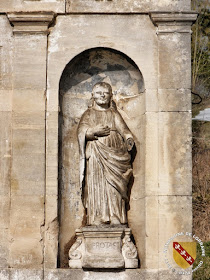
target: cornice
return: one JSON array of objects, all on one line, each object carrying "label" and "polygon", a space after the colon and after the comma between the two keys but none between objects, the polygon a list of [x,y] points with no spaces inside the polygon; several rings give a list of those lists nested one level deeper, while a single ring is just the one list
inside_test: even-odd
[{"label": "cornice", "polygon": [[154,25],[158,27],[157,34],[178,33],[191,33],[191,27],[192,23],[196,21],[197,17],[197,13],[192,11],[193,12],[152,12],[150,13],[150,17]]},{"label": "cornice", "polygon": [[49,33],[48,28],[49,24],[52,23],[53,20],[55,16],[56,15],[52,12],[29,12],[25,13],[21,12],[17,12],[13,13],[8,13],[7,16],[11,24],[14,26],[13,31],[14,34],[38,34],[42,33],[43,34],[47,34]]}]

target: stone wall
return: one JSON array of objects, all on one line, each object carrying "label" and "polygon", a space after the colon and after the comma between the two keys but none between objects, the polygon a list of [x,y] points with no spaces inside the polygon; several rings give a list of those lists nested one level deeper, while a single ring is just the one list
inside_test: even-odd
[{"label": "stone wall", "polygon": [[[137,152],[134,163],[134,183],[131,190],[128,220],[135,239],[141,264],[141,270],[120,272],[120,279],[137,279],[141,275],[147,279],[157,279],[162,276],[168,279],[167,268],[162,251],[167,240],[176,233],[182,231],[191,232],[192,217],[191,204],[191,69],[190,43],[191,39],[191,24],[197,17],[190,10],[190,1],[186,0],[145,1],[53,0],[17,0],[0,2],[0,28],[5,31],[0,33],[0,97],[1,132],[0,197],[1,205],[0,218],[0,279],[61,279],[68,277],[78,279],[94,279],[97,275],[86,272],[57,268],[66,266],[68,249],[73,242],[75,229],[82,225],[83,211],[78,188],[78,170],[77,161],[76,126],[81,115],[87,107],[92,79],[98,78],[97,73],[91,74],[89,82],[84,86],[77,83],[77,87],[71,87],[71,82],[68,78],[68,69],[76,69],[75,58],[91,50],[102,51],[105,63],[115,64],[109,55],[114,53],[114,61],[121,66],[121,74],[117,72],[120,68],[112,67],[113,75],[107,72],[100,73],[99,77],[108,76],[115,91],[115,100],[120,111],[134,135],[137,145]],[[64,132],[59,124],[65,114],[67,115]],[[67,157],[64,166],[66,174],[64,179],[61,170],[63,157]],[[59,155],[59,147],[65,147]],[[130,75],[134,80],[125,80]],[[103,273],[104,280],[109,274]],[[127,75],[127,68],[132,74]],[[117,80],[122,74],[122,81]],[[72,122],[69,124],[69,115]]]}]

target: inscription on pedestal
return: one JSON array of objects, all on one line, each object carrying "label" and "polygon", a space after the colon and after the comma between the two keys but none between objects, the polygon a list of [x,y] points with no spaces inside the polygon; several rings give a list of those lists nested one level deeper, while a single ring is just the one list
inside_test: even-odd
[{"label": "inscription on pedestal", "polygon": [[120,243],[118,242],[94,242],[92,245],[93,249],[108,249],[112,248],[115,249],[120,247]]},{"label": "inscription on pedestal", "polygon": [[86,249],[87,253],[91,254],[104,255],[102,254],[109,255],[115,255],[120,253],[121,244],[120,240],[115,238],[112,240],[113,238],[109,238],[109,240],[102,238],[96,238],[96,240],[91,238],[86,238]]}]

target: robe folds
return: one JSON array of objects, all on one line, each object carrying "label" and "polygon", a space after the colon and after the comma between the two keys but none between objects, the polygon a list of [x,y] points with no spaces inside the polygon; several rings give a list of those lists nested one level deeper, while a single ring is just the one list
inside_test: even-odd
[{"label": "robe folds", "polygon": [[[127,219],[125,205],[127,198],[127,187],[132,171],[130,160],[131,160],[130,155],[127,150],[126,140],[133,137],[126,124],[120,114],[116,109],[111,107],[105,110],[97,110],[92,107],[85,111],[81,118],[78,128],[78,136],[80,152],[80,181],[83,193],[83,204],[87,211],[87,225],[96,225],[106,223],[116,223],[123,224],[127,223]],[[99,124],[110,128],[110,134],[94,140],[86,140],[86,134],[87,130]]]}]

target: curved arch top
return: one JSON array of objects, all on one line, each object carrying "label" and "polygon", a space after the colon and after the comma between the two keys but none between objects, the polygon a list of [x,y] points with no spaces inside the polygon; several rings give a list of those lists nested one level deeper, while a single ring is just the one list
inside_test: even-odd
[{"label": "curved arch top", "polygon": [[66,66],[63,72],[61,77],[59,86],[61,94],[71,91],[71,94],[81,94],[90,93],[94,84],[101,81],[105,81],[111,84],[113,91],[113,95],[119,94],[123,96],[134,96],[144,91],[144,82],[143,77],[138,67],[134,61],[129,57],[125,54],[115,49],[101,47],[97,47],[86,50],[74,57]]}]

